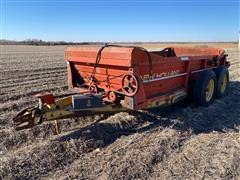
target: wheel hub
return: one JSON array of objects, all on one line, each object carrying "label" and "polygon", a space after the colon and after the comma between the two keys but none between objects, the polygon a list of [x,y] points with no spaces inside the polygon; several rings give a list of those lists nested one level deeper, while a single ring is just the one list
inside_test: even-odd
[{"label": "wheel hub", "polygon": [[211,100],[214,93],[214,87],[215,83],[213,79],[210,79],[206,88],[205,94],[206,96],[206,101],[209,102]]},{"label": "wheel hub", "polygon": [[225,74],[222,81],[220,89],[221,93],[224,93],[226,89],[228,79],[226,74]]}]

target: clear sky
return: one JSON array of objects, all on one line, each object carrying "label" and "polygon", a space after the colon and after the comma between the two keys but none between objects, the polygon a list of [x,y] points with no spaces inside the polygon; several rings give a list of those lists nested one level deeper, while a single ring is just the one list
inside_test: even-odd
[{"label": "clear sky", "polygon": [[56,41],[60,40],[69,41],[103,41],[107,42],[122,41],[237,41],[239,29],[239,0],[157,0],[116,0],[114,1],[106,0],[36,0],[1,0],[1,39],[22,40],[34,38],[51,41]]}]

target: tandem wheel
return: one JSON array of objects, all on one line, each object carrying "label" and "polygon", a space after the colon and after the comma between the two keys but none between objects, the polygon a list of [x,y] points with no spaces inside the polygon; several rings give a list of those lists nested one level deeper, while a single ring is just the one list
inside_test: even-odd
[{"label": "tandem wheel", "polygon": [[199,73],[193,88],[193,101],[195,105],[199,106],[208,106],[213,103],[214,100],[216,95],[217,82],[217,78],[215,73],[214,72],[210,70],[207,70]]},{"label": "tandem wheel", "polygon": [[228,70],[225,66],[222,66],[218,67],[215,71],[217,77],[217,81],[216,96],[217,98],[221,98],[225,96],[227,93],[229,82],[229,74]]}]

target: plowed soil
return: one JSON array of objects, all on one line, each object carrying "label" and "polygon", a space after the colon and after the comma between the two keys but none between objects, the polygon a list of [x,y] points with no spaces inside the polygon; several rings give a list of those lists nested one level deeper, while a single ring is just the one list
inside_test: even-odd
[{"label": "plowed soil", "polygon": [[71,179],[75,178],[80,179],[210,179],[240,179],[240,54],[238,48],[226,48],[231,65],[230,70],[230,83],[228,95],[221,99],[217,99],[210,107],[195,107],[189,102],[181,102],[173,106],[153,109],[148,111],[130,112],[123,112],[112,115],[99,115],[82,118],[66,119],[61,121],[62,134],[55,135],[52,123],[45,123],[28,130],[20,131],[15,131],[12,126],[12,118],[19,110],[37,103],[32,95],[45,90],[51,91],[56,95],[67,93],[67,84],[66,65],[63,58],[63,46],[46,47],[42,46],[1,46],[0,69],[0,179]]}]

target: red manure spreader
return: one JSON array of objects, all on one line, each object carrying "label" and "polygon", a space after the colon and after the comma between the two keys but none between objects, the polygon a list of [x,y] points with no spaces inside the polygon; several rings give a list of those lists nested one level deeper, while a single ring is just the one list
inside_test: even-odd
[{"label": "red manure spreader", "polygon": [[226,95],[229,79],[228,67],[231,65],[226,59],[227,56],[222,49],[203,47],[169,47],[159,51],[148,51],[144,48],[132,46],[106,45],[100,48],[98,47],[80,47],[75,46],[66,48],[65,53],[65,59],[67,64],[68,80],[68,86],[74,93],[61,99],[57,99],[50,93],[42,93],[35,96],[40,100],[37,106],[25,109],[18,114],[13,119],[16,130],[27,129],[46,121],[52,121],[65,118],[90,115],[96,114],[111,113],[122,111],[146,109],[167,104],[174,104],[190,95],[196,105],[207,106],[211,104],[215,98],[220,98]]}]

